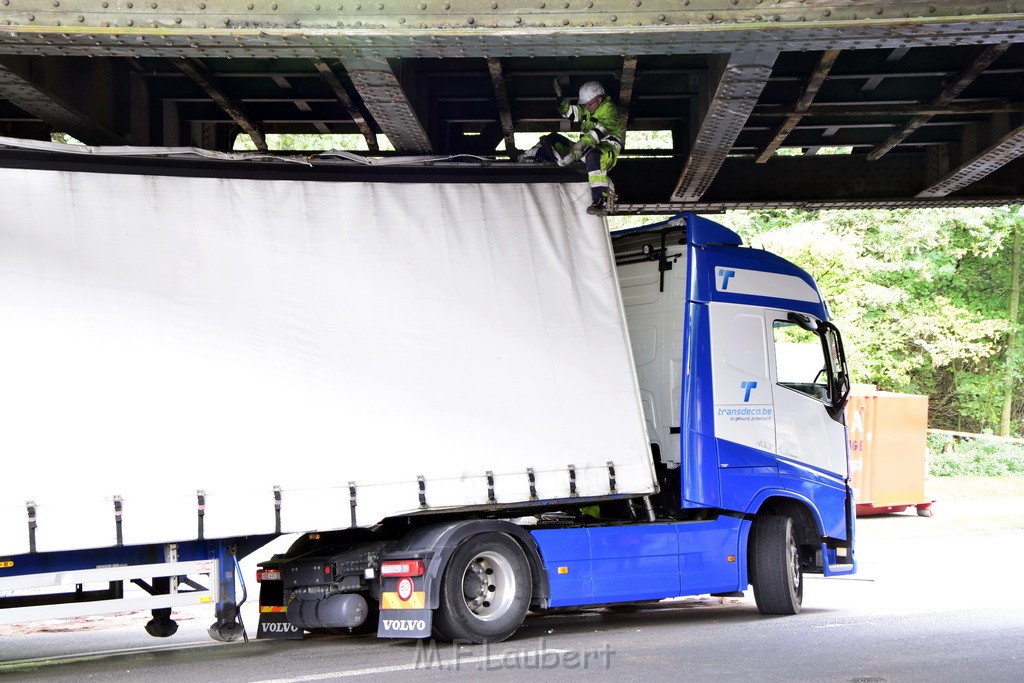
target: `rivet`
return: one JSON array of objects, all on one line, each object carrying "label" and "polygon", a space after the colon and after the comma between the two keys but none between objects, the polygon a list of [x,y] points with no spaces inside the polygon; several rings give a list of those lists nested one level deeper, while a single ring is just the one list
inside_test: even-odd
[{"label": "rivet", "polygon": [[128,9],[132,9],[133,8],[133,4],[132,2],[128,2],[126,5],[126,6]]},{"label": "rivet", "polygon": [[879,15],[881,15],[883,12],[883,8],[879,7],[875,8],[875,13]]},{"label": "rivet", "polygon": [[252,9],[253,11],[254,6],[251,2],[247,5],[247,9],[251,11]]},{"label": "rivet", "polygon": [[713,13],[708,13],[706,16],[707,20],[712,21],[710,20],[714,20],[715,16]]},{"label": "rivet", "polygon": [[467,20],[468,25],[469,24],[473,24],[475,23],[475,19],[473,17],[469,17]]},{"label": "rivet", "polygon": [[400,18],[399,21],[400,24],[404,24],[406,21],[406,19],[404,18]]},{"label": "rivet", "polygon": [[570,3],[568,2],[563,2],[562,7],[563,5],[563,8],[567,9],[570,7]]},{"label": "rivet", "polygon": [[634,0],[633,4],[637,7],[640,7],[642,3],[641,4],[641,0]]},{"label": "rivet", "polygon": [[565,26],[569,25],[569,20],[567,19],[563,19],[562,21],[562,25]]},{"label": "rivet", "polygon": [[180,24],[182,23],[182,19],[180,17],[176,17],[174,21],[175,21],[176,24]]},{"label": "rivet", "polygon": [[498,4],[497,2],[493,2],[491,5],[492,10],[493,9],[497,9],[498,8]]},{"label": "rivet", "polygon": [[587,0],[586,4],[584,5],[588,8],[592,8],[593,7],[593,3],[592,0]]},{"label": "rivet", "polygon": [[427,6],[426,3],[421,2],[419,5],[419,9],[421,10],[425,10]]},{"label": "rivet", "polygon": [[126,25],[130,27],[131,26],[133,26],[133,21],[129,19],[128,21],[127,19]]},{"label": "rivet", "polygon": [[615,15],[611,15],[609,18],[611,22],[616,22],[617,20],[617,16]]},{"label": "rivet", "polygon": [[383,10],[384,8],[384,4],[382,3],[377,3],[376,7],[377,7],[378,10]]},{"label": "rivet", "polygon": [[[109,3],[107,2],[102,2],[101,5],[104,9],[109,7]],[[9,1],[5,0],[4,5],[8,4],[8,2]]]},{"label": "rivet", "polygon": [[936,7],[934,5],[930,5],[929,7],[928,5],[928,12],[933,13],[936,11]]},{"label": "rivet", "polygon": [[271,9],[273,10],[277,10],[278,8],[278,4],[276,3],[272,3],[271,5]]},{"label": "rivet", "polygon": [[205,2],[201,2],[198,4],[198,8],[201,10],[205,10],[206,8],[206,4]]},{"label": "rivet", "polygon": [[84,22],[85,19],[83,15],[78,15],[77,17],[77,21],[80,22]]},{"label": "rivet", "polygon": [[151,3],[151,7],[152,9],[156,9],[158,8],[158,4],[154,2],[155,3]]},{"label": "rivet", "polygon": [[515,23],[518,24],[522,23],[522,19],[520,16],[516,16],[514,19]]},{"label": "rivet", "polygon": [[35,16],[31,14],[27,16],[29,21],[33,21],[35,20]]},{"label": "rivet", "polygon": [[449,10],[451,6],[450,3],[446,2],[445,1],[442,6],[444,10]]},{"label": "rivet", "polygon": [[544,8],[546,7],[546,3],[544,2],[539,2],[538,5],[538,7],[543,9]]},{"label": "rivet", "polygon": [[658,17],[658,21],[662,21],[663,23],[666,19],[666,16],[663,14],[659,14]]},{"label": "rivet", "polygon": [[827,9],[823,11],[823,16],[827,17],[831,15],[831,11]]},{"label": "rivet", "polygon": [[318,2],[318,4],[315,4],[314,7],[315,11],[319,11],[321,10],[321,6]]},{"label": "rivet", "polygon": [[60,4],[59,0],[53,0],[52,5],[54,7],[59,7],[60,5]]}]

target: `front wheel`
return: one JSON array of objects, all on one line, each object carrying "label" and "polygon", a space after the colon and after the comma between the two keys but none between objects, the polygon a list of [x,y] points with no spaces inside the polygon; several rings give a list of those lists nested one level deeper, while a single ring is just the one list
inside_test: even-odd
[{"label": "front wheel", "polygon": [[434,629],[438,635],[450,640],[463,640],[477,643],[502,641],[511,636],[523,622],[532,598],[532,579],[529,563],[524,552],[516,542],[504,534],[490,533],[476,536],[464,541],[456,550],[446,568],[442,582],[439,608],[435,612]]},{"label": "front wheel", "polygon": [[751,533],[750,552],[750,577],[757,606],[760,612],[767,615],[792,615],[800,612],[803,593],[803,570],[799,560],[799,551],[793,529],[792,519],[787,516],[765,516],[756,519]]}]

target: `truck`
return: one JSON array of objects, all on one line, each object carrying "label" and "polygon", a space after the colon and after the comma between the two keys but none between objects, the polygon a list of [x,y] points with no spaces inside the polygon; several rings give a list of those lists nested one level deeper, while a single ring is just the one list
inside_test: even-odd
[{"label": "truck", "polygon": [[611,234],[604,219],[585,214],[587,185],[569,170],[438,159],[369,163],[324,154],[318,159],[219,155],[183,149],[74,148],[0,138],[0,182],[11,199],[0,221],[0,447],[7,456],[0,486],[0,623],[135,609],[153,611],[146,631],[161,638],[175,633],[174,607],[209,603],[216,610],[210,636],[229,641],[246,636],[240,617],[238,560],[286,533],[295,535],[291,547],[261,563],[258,638],[299,638],[312,631],[491,643],[512,637],[530,611],[642,602],[699,594],[735,596],[750,588],[762,614],[799,613],[806,574],[842,575],[854,573],[854,519],[844,412],[850,384],[840,333],[812,276],[778,256],[745,246],[734,231],[693,213]]}]

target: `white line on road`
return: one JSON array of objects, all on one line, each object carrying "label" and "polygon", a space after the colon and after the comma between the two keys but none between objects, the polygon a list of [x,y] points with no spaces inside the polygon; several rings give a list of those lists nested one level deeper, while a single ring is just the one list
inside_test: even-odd
[{"label": "white line on road", "polygon": [[219,646],[225,643],[210,641],[196,641],[194,642],[136,647],[48,656],[40,658],[16,660],[11,660],[0,662],[0,673],[9,673],[15,669],[27,666],[36,666],[48,664],[63,664],[89,660],[112,656],[131,654],[150,651],[170,651],[188,649],[199,647]]}]

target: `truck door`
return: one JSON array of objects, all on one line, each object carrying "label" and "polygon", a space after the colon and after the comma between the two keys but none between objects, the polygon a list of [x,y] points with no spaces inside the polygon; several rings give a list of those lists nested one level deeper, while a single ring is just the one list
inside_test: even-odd
[{"label": "truck door", "polygon": [[776,442],[780,480],[785,488],[797,492],[814,501],[817,509],[821,511],[825,534],[833,538],[852,540],[852,504],[849,487],[848,445],[844,414],[850,386],[841,338],[835,326],[806,314],[776,310],[766,310],[766,327],[771,333],[771,367],[776,413]]},{"label": "truck door", "polygon": [[804,314],[775,310],[765,310],[766,329],[770,330],[773,366],[777,455],[781,458],[844,478],[848,475],[846,452],[846,432],[842,410],[835,410],[834,406],[845,399],[845,364],[841,362],[841,345],[833,327]]}]

